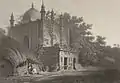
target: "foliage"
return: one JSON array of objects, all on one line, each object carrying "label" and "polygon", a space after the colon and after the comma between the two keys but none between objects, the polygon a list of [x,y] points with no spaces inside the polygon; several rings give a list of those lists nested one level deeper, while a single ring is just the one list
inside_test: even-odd
[{"label": "foliage", "polygon": [[[106,51],[105,53],[105,51],[107,48],[105,39],[106,39],[105,37],[101,36],[97,35],[99,36],[93,36],[93,35],[91,31],[92,27],[92,24],[88,24],[84,22],[83,17],[72,16],[68,13],[64,13],[63,16],[63,20],[64,28],[67,28],[71,30],[71,38],[72,36],[71,43],[71,48],[74,48],[78,50],[79,54],[79,60],[80,64],[84,65],[85,66],[92,65],[100,63],[101,59],[104,59]],[[59,20],[58,18],[55,20]],[[109,51],[108,53],[110,53]],[[108,56],[107,54],[106,56]],[[59,21],[58,22],[59,24]]]},{"label": "foliage", "polygon": [[[99,36],[95,36],[97,37],[93,36],[93,35],[91,31],[92,27],[92,24],[88,24],[84,22],[83,17],[72,16],[68,13],[64,12],[66,13],[62,14],[63,22],[64,31],[69,29],[70,31],[70,35],[71,37],[70,42],[70,46],[73,50],[74,49],[78,50],[79,54],[79,62],[83,65],[93,65],[94,63],[98,63],[98,62],[101,58],[103,54],[104,48],[106,44],[105,39],[105,37]],[[60,26],[60,18],[61,14],[58,14],[54,13],[54,23],[58,26]],[[51,17],[51,13],[49,10],[46,14],[46,18],[48,27],[52,25],[50,25]]]}]

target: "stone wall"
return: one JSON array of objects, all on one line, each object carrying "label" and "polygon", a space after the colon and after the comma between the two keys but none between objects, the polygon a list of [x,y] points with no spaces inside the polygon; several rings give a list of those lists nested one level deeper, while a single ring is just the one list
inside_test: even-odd
[{"label": "stone wall", "polygon": [[16,40],[21,44],[24,45],[24,40],[25,36],[28,37],[29,43],[29,49],[33,49],[37,47],[36,46],[38,42],[38,29],[39,25],[38,27],[38,21],[33,21],[35,22],[28,22],[30,23],[16,25],[12,28],[11,28],[9,32],[9,36]]}]

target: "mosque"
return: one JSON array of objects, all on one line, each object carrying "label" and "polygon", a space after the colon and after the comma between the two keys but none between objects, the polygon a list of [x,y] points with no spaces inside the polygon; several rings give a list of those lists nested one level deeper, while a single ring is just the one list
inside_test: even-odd
[{"label": "mosque", "polygon": [[[47,69],[48,67],[48,71],[63,70],[75,70],[77,69],[78,59],[78,53],[76,50],[72,49],[70,45],[72,44],[71,39],[71,30],[68,28],[64,27],[63,18],[63,14],[59,15],[59,24],[56,24],[54,18],[54,10],[51,10],[50,14],[50,18],[48,20],[46,13],[46,11],[44,3],[42,3],[40,11],[36,9],[35,10],[34,4],[32,4],[30,9],[29,9],[24,13],[20,22],[16,24],[15,25],[15,21],[13,13],[11,14],[10,21],[10,25],[8,33],[8,36],[16,41],[26,49],[29,51],[28,57],[30,53],[34,54],[31,56],[38,57],[36,58],[41,60],[40,61]],[[19,51],[21,50],[17,49],[19,53],[21,52]],[[23,69],[18,69],[21,70]],[[18,57],[17,59],[19,59]]]}]

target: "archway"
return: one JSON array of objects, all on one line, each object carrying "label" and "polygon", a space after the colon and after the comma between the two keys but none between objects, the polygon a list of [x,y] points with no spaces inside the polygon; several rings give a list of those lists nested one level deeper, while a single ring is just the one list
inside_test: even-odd
[{"label": "archway", "polygon": [[24,44],[26,48],[29,48],[29,40],[28,36],[25,36],[24,39]]},{"label": "archway", "polygon": [[66,57],[64,57],[64,68],[66,71],[67,67],[67,63],[68,65],[67,60],[69,58]]},{"label": "archway", "polygon": [[76,69],[75,65],[76,63],[76,58],[73,58],[73,69]]}]

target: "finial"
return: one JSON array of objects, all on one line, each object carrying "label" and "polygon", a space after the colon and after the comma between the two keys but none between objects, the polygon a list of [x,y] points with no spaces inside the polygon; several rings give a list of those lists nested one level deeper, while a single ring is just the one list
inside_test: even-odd
[{"label": "finial", "polygon": [[54,14],[54,10],[52,8],[51,13],[52,17]]},{"label": "finial", "polygon": [[42,0],[42,5],[44,5],[44,1]]},{"label": "finial", "polygon": [[43,9],[44,7],[44,2],[45,1],[41,0],[42,4]]},{"label": "finial", "polygon": [[54,17],[54,10],[52,8],[51,13],[51,18],[53,21]]},{"label": "finial", "polygon": [[14,18],[13,11],[10,18],[10,24],[12,28],[14,25],[14,20],[15,22]]},{"label": "finial", "polygon": [[32,8],[34,8],[34,3],[32,3]]},{"label": "finial", "polygon": [[14,20],[14,16],[12,11],[11,18],[11,20]]}]

